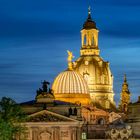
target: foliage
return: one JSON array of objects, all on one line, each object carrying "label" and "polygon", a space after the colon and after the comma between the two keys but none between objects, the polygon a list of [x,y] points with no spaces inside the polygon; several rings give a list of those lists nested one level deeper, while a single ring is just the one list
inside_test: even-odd
[{"label": "foliage", "polygon": [[11,98],[3,97],[0,101],[0,140],[14,140],[14,138],[17,134],[19,135],[26,131],[25,130],[26,128],[22,125],[20,124],[25,121],[26,117],[26,116],[23,112],[20,106],[13,100]]}]

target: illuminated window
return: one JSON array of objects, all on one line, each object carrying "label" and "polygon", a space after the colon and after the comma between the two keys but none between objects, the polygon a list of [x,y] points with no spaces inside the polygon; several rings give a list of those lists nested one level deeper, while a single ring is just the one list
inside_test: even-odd
[{"label": "illuminated window", "polygon": [[92,37],[92,40],[91,45],[94,45],[94,37]]},{"label": "illuminated window", "polygon": [[84,37],[84,45],[86,45],[86,34]]}]

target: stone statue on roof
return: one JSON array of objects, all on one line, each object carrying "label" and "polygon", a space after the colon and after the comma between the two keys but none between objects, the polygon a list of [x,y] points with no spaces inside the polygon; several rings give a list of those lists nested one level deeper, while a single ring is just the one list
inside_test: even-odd
[{"label": "stone statue on roof", "polygon": [[44,80],[42,83],[42,86],[43,92],[48,92],[48,86],[50,83]]}]

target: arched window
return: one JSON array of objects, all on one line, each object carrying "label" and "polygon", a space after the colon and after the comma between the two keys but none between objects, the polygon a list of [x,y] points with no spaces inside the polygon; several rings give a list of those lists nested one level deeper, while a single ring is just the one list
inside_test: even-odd
[{"label": "arched window", "polygon": [[84,35],[84,45],[86,45],[86,35]]},{"label": "arched window", "polygon": [[89,78],[89,74],[87,72],[83,74],[83,76],[87,83],[88,83]]},{"label": "arched window", "polygon": [[40,134],[40,140],[52,140],[51,133],[50,133],[46,131],[45,131],[41,133]]},{"label": "arched window", "polygon": [[94,43],[94,37],[92,37],[91,44],[93,47]]},{"label": "arched window", "polygon": [[123,106],[123,111],[126,112],[127,110],[127,105],[125,103]]},{"label": "arched window", "polygon": [[103,118],[98,119],[98,122],[96,122],[100,125],[104,125],[105,123]]}]

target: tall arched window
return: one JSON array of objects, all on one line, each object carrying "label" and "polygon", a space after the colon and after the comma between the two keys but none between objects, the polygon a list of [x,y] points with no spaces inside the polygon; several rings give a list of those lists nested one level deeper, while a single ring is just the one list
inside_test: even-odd
[{"label": "tall arched window", "polygon": [[123,111],[126,112],[127,110],[127,105],[125,103],[123,106]]},{"label": "tall arched window", "polygon": [[92,37],[91,44],[93,47],[94,43],[94,37]]},{"label": "tall arched window", "polygon": [[84,45],[86,45],[86,35],[84,35]]}]

